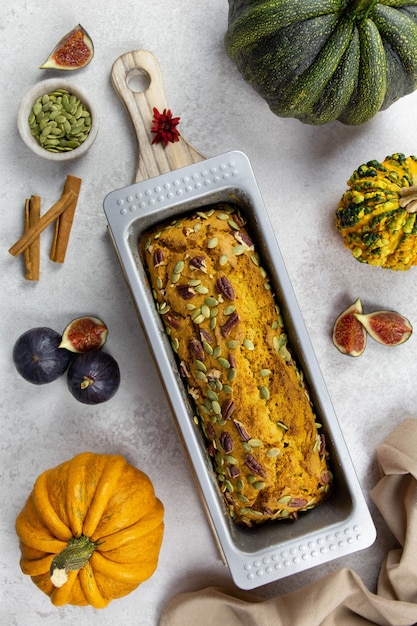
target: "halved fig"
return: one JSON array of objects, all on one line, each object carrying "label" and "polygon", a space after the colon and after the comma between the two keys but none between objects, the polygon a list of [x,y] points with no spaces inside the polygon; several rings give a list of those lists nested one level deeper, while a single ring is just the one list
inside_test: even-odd
[{"label": "halved fig", "polygon": [[108,333],[108,329],[105,323],[97,317],[91,316],[84,316],[72,320],[66,327],[63,332],[60,347],[75,353],[83,353],[98,350],[103,346],[107,339]]},{"label": "halved fig", "polygon": [[388,346],[395,346],[403,343],[409,339],[413,331],[412,325],[408,319],[402,315],[394,311],[388,311],[380,310],[368,314],[356,313],[355,318],[359,321],[370,336],[379,343]]},{"label": "halved fig", "polygon": [[332,339],[334,344],[339,351],[344,354],[355,357],[359,356],[365,351],[367,337],[365,329],[356,316],[362,313],[362,304],[359,297],[355,302],[340,314],[334,323]]},{"label": "halved fig", "polygon": [[75,28],[65,35],[58,43],[50,54],[48,58],[40,67],[40,69],[75,70],[85,67],[92,59],[94,55],[94,48],[92,40],[85,29],[79,23]]}]

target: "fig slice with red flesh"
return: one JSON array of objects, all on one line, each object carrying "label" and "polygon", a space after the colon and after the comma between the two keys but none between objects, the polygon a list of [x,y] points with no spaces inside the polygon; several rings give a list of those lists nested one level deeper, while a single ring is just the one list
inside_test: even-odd
[{"label": "fig slice with red flesh", "polygon": [[368,334],[376,341],[381,344],[388,346],[394,346],[402,344],[409,339],[413,331],[412,325],[408,319],[402,315],[394,311],[379,310],[368,314],[356,313],[355,318],[361,323]]},{"label": "fig slice with red flesh", "polygon": [[75,70],[85,67],[92,59],[94,55],[94,48],[92,40],[85,29],[79,23],[75,28],[64,36],[53,49],[48,58],[40,67],[40,69]]},{"label": "fig slice with red flesh", "polygon": [[83,353],[98,350],[103,346],[107,339],[108,333],[108,329],[106,325],[100,318],[92,316],[84,316],[72,320],[66,327],[63,332],[60,347],[76,353]]},{"label": "fig slice with red flesh", "polygon": [[360,356],[364,351],[366,346],[367,334],[363,324],[355,317],[359,314],[362,314],[362,304],[359,297],[355,302],[339,315],[334,324],[332,337],[334,345],[343,354],[355,357]]}]

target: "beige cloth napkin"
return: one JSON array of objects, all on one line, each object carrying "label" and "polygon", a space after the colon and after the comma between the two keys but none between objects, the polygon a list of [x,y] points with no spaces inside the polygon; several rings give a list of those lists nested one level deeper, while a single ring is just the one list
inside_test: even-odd
[{"label": "beige cloth napkin", "polygon": [[417,419],[410,419],[404,421],[376,450],[377,458],[382,476],[371,493],[372,498],[398,542],[400,547],[389,552],[381,566],[376,593],[371,593],[356,573],[348,568],[343,568],[296,591],[267,600],[238,591],[232,595],[219,588],[210,587],[199,591],[179,594],[170,600],[164,609],[159,626],[183,626],[187,624],[201,626],[309,626],[362,626],[370,624],[385,626],[415,626],[417,622]]}]

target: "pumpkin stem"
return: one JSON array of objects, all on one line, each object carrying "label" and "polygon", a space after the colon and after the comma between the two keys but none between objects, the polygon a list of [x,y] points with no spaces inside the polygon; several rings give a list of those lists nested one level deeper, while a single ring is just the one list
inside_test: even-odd
[{"label": "pumpkin stem", "polygon": [[349,14],[353,15],[356,20],[362,20],[366,19],[375,6],[380,0],[352,0],[347,8]]},{"label": "pumpkin stem", "polygon": [[417,212],[417,184],[407,187],[402,188],[399,192],[400,197],[399,202],[399,206],[406,209],[409,213],[413,213]]},{"label": "pumpkin stem", "polygon": [[79,537],[74,537],[70,539],[67,545],[52,561],[50,569],[50,578],[55,587],[61,587],[66,583],[68,578],[67,573],[70,570],[78,570],[86,565],[98,544],[91,541],[88,537],[82,535]]}]

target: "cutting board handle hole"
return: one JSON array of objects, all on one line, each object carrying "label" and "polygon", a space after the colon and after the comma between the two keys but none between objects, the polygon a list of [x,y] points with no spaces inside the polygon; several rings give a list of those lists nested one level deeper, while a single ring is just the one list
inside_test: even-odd
[{"label": "cutting board handle hole", "polygon": [[151,82],[151,78],[149,74],[145,70],[141,69],[133,69],[128,73],[126,77],[126,81],[127,85],[131,91],[138,93],[142,93],[146,91],[149,87]]}]

